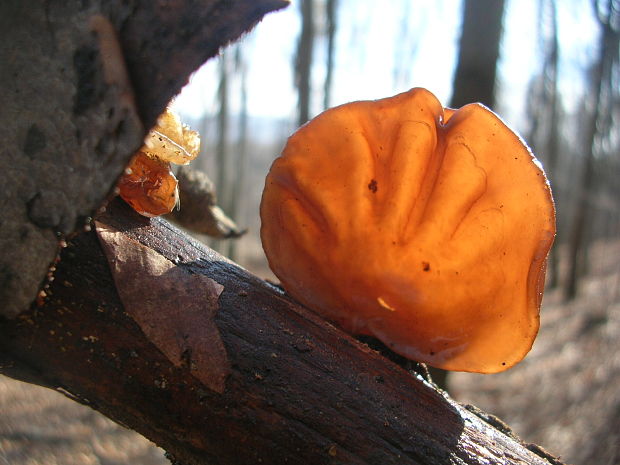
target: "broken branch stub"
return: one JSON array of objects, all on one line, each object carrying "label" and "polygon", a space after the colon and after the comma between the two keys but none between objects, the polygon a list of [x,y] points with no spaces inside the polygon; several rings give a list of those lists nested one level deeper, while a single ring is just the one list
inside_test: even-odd
[{"label": "broken branch stub", "polygon": [[247,230],[240,229],[232,219],[228,217],[217,204],[215,186],[204,172],[183,165],[178,171],[180,208],[174,210],[167,216],[183,227],[195,233],[204,234],[217,238],[237,238],[243,235]]}]

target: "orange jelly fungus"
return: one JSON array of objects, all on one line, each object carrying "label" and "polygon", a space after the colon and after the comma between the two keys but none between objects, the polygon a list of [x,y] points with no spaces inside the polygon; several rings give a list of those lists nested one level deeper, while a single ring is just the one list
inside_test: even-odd
[{"label": "orange jelly fungus", "polygon": [[526,145],[495,114],[480,104],[469,104],[458,110],[444,109],[432,93],[418,88],[387,99],[349,103],[326,111],[294,133],[267,176],[261,207],[261,238],[271,268],[292,296],[352,333],[376,336],[398,354],[444,369],[488,373],[503,371],[521,360],[531,348],[539,327],[539,311],[544,283],[546,257],[555,236],[555,212],[549,185],[541,167]]},{"label": "orange jelly fungus", "polygon": [[177,180],[171,170],[171,163],[186,165],[197,156],[200,148],[200,139],[198,133],[189,129],[181,123],[177,115],[173,113],[169,108],[158,118],[157,125],[149,132],[142,147],[134,156],[124,174],[118,182],[119,195],[139,213],[145,216],[157,216],[171,212],[178,203],[178,195]]}]

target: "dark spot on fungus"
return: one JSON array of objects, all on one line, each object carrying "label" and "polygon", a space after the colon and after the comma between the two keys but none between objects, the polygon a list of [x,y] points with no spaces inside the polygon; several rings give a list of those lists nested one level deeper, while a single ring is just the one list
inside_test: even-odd
[{"label": "dark spot on fungus", "polygon": [[368,183],[368,188],[372,193],[376,193],[378,188],[378,185],[376,180],[374,179],[373,178],[369,184]]},{"label": "dark spot on fungus", "polygon": [[430,263],[425,261],[422,262],[422,267],[423,271],[427,272],[430,271]]}]

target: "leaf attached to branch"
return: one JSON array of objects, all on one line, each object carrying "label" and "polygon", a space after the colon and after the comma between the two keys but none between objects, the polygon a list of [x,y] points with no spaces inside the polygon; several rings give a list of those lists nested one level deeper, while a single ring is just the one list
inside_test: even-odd
[{"label": "leaf attached to branch", "polygon": [[224,287],[215,281],[201,274],[193,274],[178,266],[151,249],[129,238],[121,232],[100,222],[96,222],[96,230],[109,264],[120,297],[126,312],[140,327],[153,344],[177,367],[187,367],[192,375],[212,390],[220,393],[224,391],[226,377],[230,371],[229,361],[214,319],[219,307],[218,299]]}]

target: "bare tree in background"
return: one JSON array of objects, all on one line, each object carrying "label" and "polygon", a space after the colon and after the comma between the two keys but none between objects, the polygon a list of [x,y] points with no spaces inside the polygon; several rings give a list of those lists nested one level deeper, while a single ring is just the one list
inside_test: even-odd
[{"label": "bare tree in background", "polygon": [[[480,102],[491,108],[495,107],[495,93],[496,71],[502,32],[502,25],[504,10],[504,0],[465,0],[463,11],[462,28],[459,46],[458,62],[453,81],[453,91],[450,106],[456,109],[470,102]],[[433,379],[438,385],[445,388],[447,384],[447,372],[439,369],[429,368]]]},{"label": "bare tree in background", "polygon": [[[533,77],[530,89],[527,105],[527,114],[530,124],[528,142],[537,156],[544,162],[553,190],[556,203],[561,199],[560,185],[556,182],[558,173],[559,139],[561,104],[559,99],[558,82],[559,47],[557,17],[557,9],[555,0],[538,0],[538,32],[542,57],[542,66],[539,74]],[[549,257],[548,272],[548,287],[554,287],[558,286],[559,268],[557,249],[553,249]],[[558,235],[563,234],[558,227]]]},{"label": "bare tree in background", "polygon": [[299,4],[301,13],[302,27],[296,53],[295,66],[295,82],[298,92],[298,114],[297,122],[300,127],[310,119],[311,74],[313,61],[313,51],[316,32],[315,28],[314,17],[315,4],[314,0],[301,0]]},{"label": "bare tree in background", "polygon": [[[218,62],[218,76],[217,101],[218,109],[216,117],[215,154],[215,186],[217,191],[218,201],[225,213],[234,221],[238,221],[241,209],[243,185],[246,181],[248,112],[247,107],[247,65],[242,44],[238,44],[227,49],[220,54]],[[237,244],[235,240],[227,239],[215,239],[210,241],[210,246],[232,259],[236,259],[237,249]],[[231,99],[234,94],[239,94],[239,109],[233,107],[231,112]]]},{"label": "bare tree in background", "polygon": [[[221,52],[218,62],[218,74],[219,82],[217,92],[217,96],[218,110],[216,122],[217,132],[215,153],[216,167],[215,186],[217,191],[220,204],[226,212],[228,210],[229,190],[230,188],[228,166],[230,162],[229,151],[229,123],[230,119],[229,98],[230,74],[230,51],[226,50]],[[210,245],[216,250],[221,252],[224,245],[223,240],[213,240]]]},{"label": "bare tree in background", "polygon": [[227,197],[228,172],[227,166],[229,137],[229,79],[230,81],[229,60],[230,51],[223,51],[219,57],[218,68],[219,84],[217,94],[217,98],[219,110],[217,116],[217,134],[216,157],[217,163],[216,184],[220,197],[223,199]]},{"label": "bare tree in background", "polygon": [[495,107],[495,87],[497,63],[499,56],[499,47],[502,31],[502,23],[504,11],[504,0],[464,0],[462,30],[459,45],[459,53],[457,66],[453,82],[453,91],[450,106],[456,108],[472,102],[479,102],[491,108]]},{"label": "bare tree in background", "polygon": [[583,169],[580,180],[577,186],[577,199],[570,232],[568,258],[568,273],[564,289],[564,297],[568,300],[576,297],[580,272],[583,267],[588,224],[591,219],[589,213],[592,207],[590,200],[595,187],[595,158],[601,151],[601,141],[607,137],[614,126],[612,114],[613,102],[618,99],[618,76],[620,25],[620,3],[616,0],[593,0],[594,15],[600,26],[600,35],[598,55],[591,69],[589,78],[590,88],[590,113],[585,126]]},{"label": "bare tree in background", "polygon": [[[248,98],[247,81],[247,63],[241,44],[236,44],[234,53],[235,69],[240,78],[239,84],[240,104],[238,123],[237,140],[235,146],[235,157],[236,174],[232,183],[230,194],[229,214],[233,220],[238,222],[241,210],[241,205],[243,198],[243,187],[246,181],[247,162],[248,130],[248,109],[247,102]],[[233,260],[237,260],[237,241],[229,239],[227,256]]]},{"label": "bare tree in background", "polygon": [[324,85],[324,91],[323,108],[326,109],[330,107],[333,75],[335,48],[335,41],[337,26],[337,18],[338,0],[326,0],[325,7],[326,24],[327,28],[326,35],[326,71]]}]

